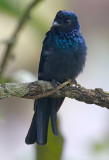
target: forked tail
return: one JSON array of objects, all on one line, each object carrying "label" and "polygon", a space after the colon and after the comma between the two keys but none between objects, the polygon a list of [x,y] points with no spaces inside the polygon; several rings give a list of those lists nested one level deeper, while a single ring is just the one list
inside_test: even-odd
[{"label": "forked tail", "polygon": [[52,130],[53,132],[56,136],[58,135],[56,119],[57,119],[57,112],[59,109],[64,99],[65,98],[53,98],[45,97],[47,98],[43,98],[36,100],[35,101],[34,105],[35,111],[30,128],[26,137],[25,142],[28,144],[32,144],[36,142],[38,144],[43,145],[47,143],[47,137],[48,129],[49,117],[51,117]]}]

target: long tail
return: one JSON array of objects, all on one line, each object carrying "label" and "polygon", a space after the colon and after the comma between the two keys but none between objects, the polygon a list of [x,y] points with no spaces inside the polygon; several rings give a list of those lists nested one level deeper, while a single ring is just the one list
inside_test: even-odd
[{"label": "long tail", "polygon": [[51,117],[52,130],[53,132],[56,136],[58,135],[56,119],[57,119],[57,112],[59,109],[64,99],[65,98],[52,98],[46,97],[48,98],[43,98],[36,100],[35,101],[34,105],[35,111],[30,128],[26,137],[25,142],[28,144],[32,144],[36,142],[38,144],[43,145],[47,143],[47,135],[48,129],[49,117]]}]

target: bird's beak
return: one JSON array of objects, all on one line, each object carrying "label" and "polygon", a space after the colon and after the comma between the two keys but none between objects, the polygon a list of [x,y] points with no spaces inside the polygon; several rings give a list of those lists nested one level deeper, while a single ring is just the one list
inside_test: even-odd
[{"label": "bird's beak", "polygon": [[59,26],[60,24],[56,21],[55,20],[52,26]]}]

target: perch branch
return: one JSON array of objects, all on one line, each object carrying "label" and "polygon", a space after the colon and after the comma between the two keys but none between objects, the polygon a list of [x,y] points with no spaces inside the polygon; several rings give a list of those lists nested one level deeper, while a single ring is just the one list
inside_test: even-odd
[{"label": "perch branch", "polygon": [[50,82],[42,81],[34,81],[36,82],[26,83],[7,83],[0,85],[0,99],[5,98],[9,98],[14,96],[15,97],[31,99],[36,99],[48,96],[53,97],[59,98],[60,97],[68,97],[73,99],[73,98],[79,101],[84,102],[88,104],[94,104],[98,105],[102,107],[105,107],[109,109],[109,93],[104,91],[100,88],[97,88],[93,90],[91,89],[87,89],[83,87],[79,87],[68,85],[66,84],[71,83],[68,81],[66,82],[57,86],[57,88],[54,88],[52,84]]},{"label": "perch branch", "polygon": [[24,25],[29,16],[31,11],[36,4],[38,4],[38,2],[42,1],[40,0],[33,0],[28,6],[26,9],[26,12],[25,10],[24,14],[19,21],[17,26],[12,36],[8,41],[6,49],[4,53],[4,55],[0,68],[0,77],[1,77],[5,69],[6,64],[9,56],[14,45],[19,33],[21,29]]}]

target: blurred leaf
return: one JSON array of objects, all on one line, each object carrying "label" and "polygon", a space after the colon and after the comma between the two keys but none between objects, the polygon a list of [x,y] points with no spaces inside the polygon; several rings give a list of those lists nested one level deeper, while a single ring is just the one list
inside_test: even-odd
[{"label": "blurred leaf", "polygon": [[103,151],[107,149],[109,149],[109,139],[106,140],[102,143],[98,143],[94,144],[94,152],[98,153]]},{"label": "blurred leaf", "polygon": [[20,9],[19,5],[16,4],[14,0],[0,0],[0,10],[1,8],[3,12],[4,11],[12,15],[16,15],[17,16],[21,13],[21,9]]},{"label": "blurred leaf", "polygon": [[11,78],[1,77],[0,80],[0,84],[9,83],[13,82],[13,79]]},{"label": "blurred leaf", "polygon": [[48,134],[48,139],[47,144],[43,146],[37,145],[37,160],[60,160],[61,158],[63,146],[63,139],[60,133],[59,132],[59,136],[57,137],[53,135],[51,125],[49,125]]}]

